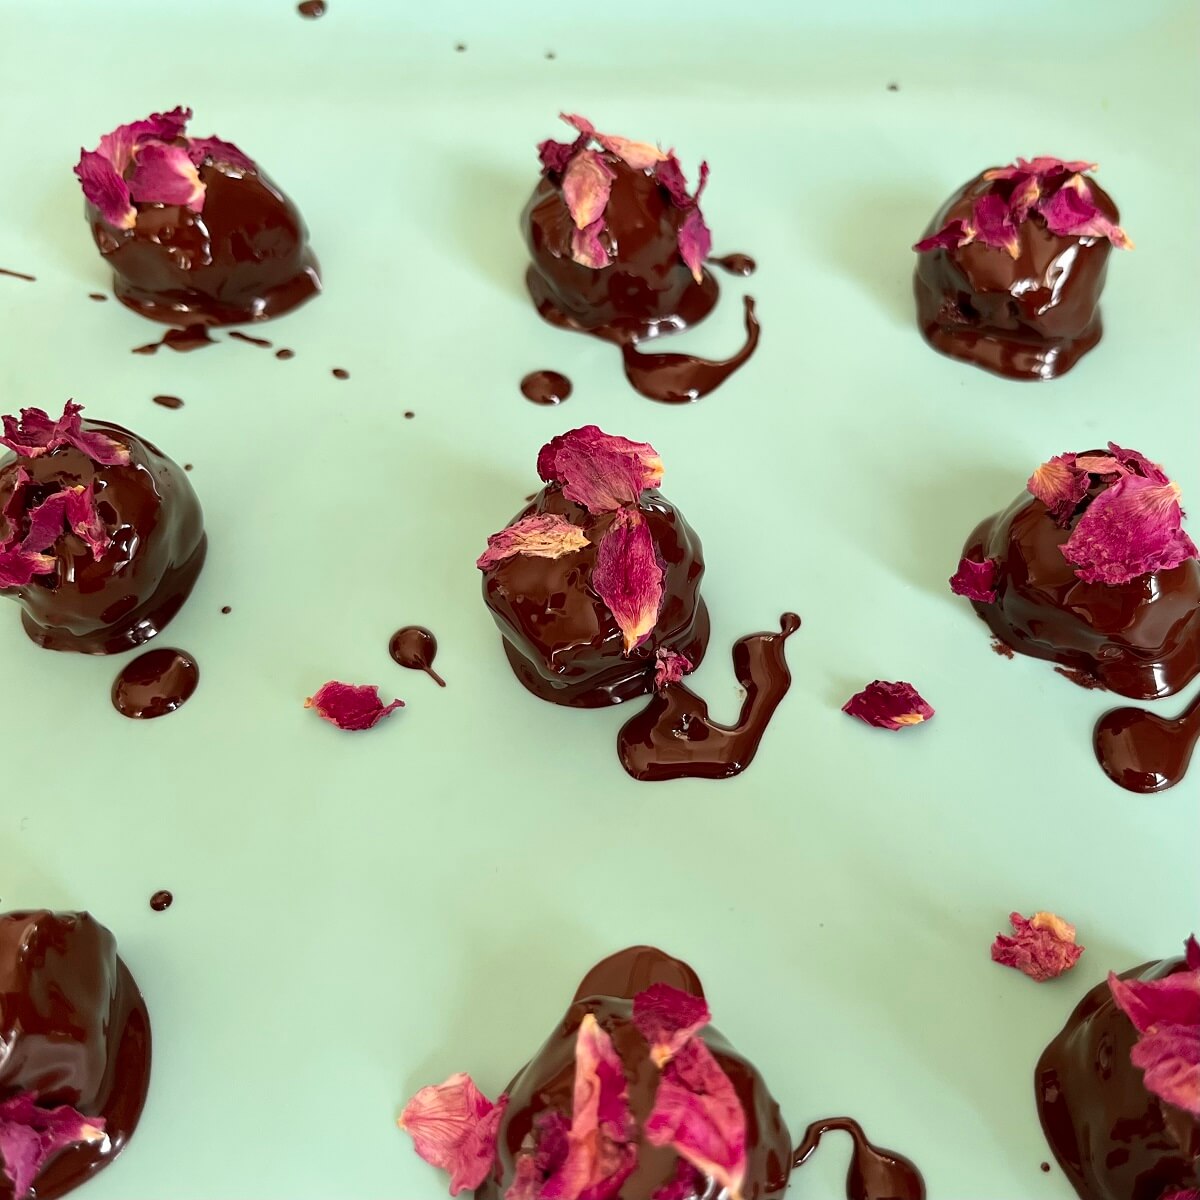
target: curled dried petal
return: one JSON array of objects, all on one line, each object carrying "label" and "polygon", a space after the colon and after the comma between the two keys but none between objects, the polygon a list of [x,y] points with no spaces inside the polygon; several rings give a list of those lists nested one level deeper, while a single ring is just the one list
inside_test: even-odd
[{"label": "curled dried petal", "polygon": [[96,507],[93,483],[89,482],[85,487],[74,487],[65,489],[66,500],[65,515],[67,524],[76,535],[88,545],[94,560],[99,561],[111,546],[111,539]]},{"label": "curled dried petal", "polygon": [[341,729],[351,731],[359,731],[371,728],[393,711],[405,705],[399,698],[388,705],[383,705],[376,686],[362,685],[352,685],[337,681],[329,681],[304,701],[304,707],[314,709],[318,716]]},{"label": "curled dried petal", "polygon": [[25,587],[37,576],[54,571],[58,561],[55,556],[33,551],[21,544],[14,544],[0,549],[0,589],[19,587]]},{"label": "curled dried petal", "polygon": [[[1133,979],[1123,980],[1110,973],[1109,984],[1115,1002],[1129,1018],[1139,1033],[1145,1033],[1161,1025],[1191,1025],[1200,1029],[1200,961],[1182,971],[1178,971],[1157,980],[1145,981]],[[1193,937],[1189,943],[1196,944]]]},{"label": "curled dried petal", "polygon": [[608,266],[611,260],[604,244],[599,237],[606,227],[602,216],[583,229],[573,229],[571,240],[571,259],[580,265],[593,269],[602,269]]},{"label": "curled dried petal", "polygon": [[34,1092],[22,1092],[0,1102],[0,1164],[10,1184],[13,1197],[17,1200],[33,1195],[38,1175],[45,1164],[63,1149],[81,1143],[103,1145],[107,1142],[104,1118],[86,1116],[67,1105],[46,1108],[38,1105]]},{"label": "curled dried petal", "polygon": [[1111,455],[1121,467],[1137,475],[1157,483],[1164,484],[1169,482],[1169,478],[1163,468],[1136,450],[1126,449],[1112,442],[1108,442],[1108,448]]},{"label": "curled dried petal", "polygon": [[490,570],[499,563],[517,554],[555,559],[582,549],[589,544],[586,536],[581,529],[557,514],[544,513],[527,516],[488,538],[488,547],[476,562],[477,568],[484,571]]},{"label": "curled dried petal", "polygon": [[61,418],[53,422],[43,410],[35,408],[22,409],[19,420],[7,414],[2,419],[4,434],[0,441],[22,457],[37,458],[64,445],[72,445],[100,465],[124,465],[130,462],[129,448],[110,436],[96,431],[83,431],[80,416],[83,407],[68,400]]},{"label": "curled dried petal", "polygon": [[505,1200],[542,1200],[544,1187],[547,1181],[560,1172],[568,1153],[571,1122],[566,1115],[556,1110],[545,1110],[535,1116],[532,1128],[525,1138],[514,1162],[514,1180],[505,1193]]},{"label": "curled dried petal", "polygon": [[572,157],[563,176],[562,189],[564,200],[577,229],[582,230],[603,217],[616,174],[600,153],[592,150],[582,150]]},{"label": "curled dried petal", "polygon": [[538,144],[538,156],[543,168],[544,172],[563,175],[572,156],[578,148],[576,144],[559,142],[552,139],[548,139]]},{"label": "curled dried petal", "polygon": [[667,153],[661,161],[657,163],[654,170],[656,182],[667,191],[675,207],[682,209],[690,208],[692,201],[680,161],[672,151]]},{"label": "curled dried petal", "polygon": [[703,281],[703,264],[711,252],[712,244],[711,234],[698,207],[693,207],[687,213],[679,229],[678,236],[678,245],[681,256],[698,284]]},{"label": "curled dried petal", "polygon": [[632,1012],[632,1022],[649,1044],[652,1061],[661,1068],[712,1019],[705,999],[664,983],[656,983],[634,996]]},{"label": "curled dried petal", "polygon": [[620,158],[633,170],[650,170],[666,158],[665,152],[651,144],[635,141],[623,137],[599,133],[595,135],[600,144],[608,151]]},{"label": "curled dried petal", "polygon": [[655,687],[660,690],[670,683],[679,683],[685,675],[694,669],[691,661],[685,656],[670,649],[661,649],[656,652],[655,667]]},{"label": "curled dried petal", "polygon": [[1077,456],[1073,454],[1057,455],[1039,466],[1027,481],[1027,490],[1044,503],[1049,513],[1060,526],[1068,525],[1077,507],[1087,494],[1091,485],[1089,469],[1080,466]]},{"label": "curled dried petal", "polygon": [[145,145],[138,153],[134,169],[129,181],[130,194],[135,201],[182,206],[199,213],[204,208],[205,188],[187,150],[178,146],[153,142]]},{"label": "curled dried petal", "polygon": [[953,593],[980,603],[994,603],[997,597],[995,585],[998,566],[997,561],[989,558],[979,562],[964,557],[960,560],[956,573],[948,580]]},{"label": "curled dried petal", "polygon": [[1047,178],[1060,174],[1072,174],[1097,170],[1099,165],[1081,160],[1066,161],[1047,156],[1038,156],[1030,160],[1018,157],[1016,163],[1002,168],[994,168],[983,173],[986,180],[1018,180],[1030,175],[1040,178]]},{"label": "curled dried petal", "polygon": [[257,164],[233,144],[216,137],[189,139],[187,153],[192,163],[197,167],[210,163],[227,166],[242,171],[257,171]]},{"label": "curled dried petal", "polygon": [[1075,174],[1051,195],[1042,199],[1037,207],[1051,232],[1055,234],[1106,238],[1120,249],[1133,249],[1133,243],[1126,233],[1107,218],[1095,203],[1088,183],[1081,175]]},{"label": "curled dried petal", "polygon": [[842,711],[874,727],[895,731],[927,721],[935,715],[935,710],[924,700],[910,683],[875,680],[845,703]]},{"label": "curled dried petal", "polygon": [[657,621],[663,598],[663,572],[646,519],[638,509],[623,508],[618,510],[599,544],[591,580],[593,588],[612,614],[623,636],[624,651],[627,656],[650,635]]},{"label": "curled dried petal", "polygon": [[567,123],[574,127],[581,136],[587,138],[593,137],[597,134],[594,125],[585,118],[577,114],[560,113],[560,118]]},{"label": "curled dried petal", "polygon": [[150,141],[169,143],[185,135],[187,123],[192,117],[192,110],[178,106],[169,112],[151,114],[148,118],[119,126],[112,132],[101,137],[99,141],[98,152],[109,160],[118,173],[123,174],[133,160],[140,147]]},{"label": "curled dried petal", "polygon": [[106,157],[98,152],[81,150],[79,161],[74,169],[86,200],[95,207],[108,224],[119,229],[132,229],[136,224],[137,212],[132,204],[128,185]]},{"label": "curled dried petal", "polygon": [[564,497],[584,506],[593,513],[614,511],[624,505],[636,503],[644,490],[658,486],[663,476],[663,461],[650,443],[638,443],[617,435],[608,435],[592,424],[575,429],[554,438],[540,450],[537,462],[538,475],[545,481],[561,483]]},{"label": "curled dried petal", "polygon": [[992,191],[978,198],[973,205],[971,224],[975,232],[975,238],[985,245],[1003,249],[1014,259],[1020,254],[1020,241],[1008,201]]},{"label": "curled dried petal", "polygon": [[991,957],[996,963],[1019,970],[1037,982],[1042,982],[1055,978],[1073,967],[1085,949],[1075,943],[1076,933],[1074,926],[1052,913],[1039,912],[1027,920],[1020,913],[1012,912],[1009,917],[1014,932],[1012,936],[998,934],[991,948]]},{"label": "curled dried petal", "polygon": [[939,249],[954,249],[967,244],[974,240],[976,233],[975,229],[968,221],[956,218],[950,221],[935,233],[917,242],[912,248],[915,252],[924,253]]}]

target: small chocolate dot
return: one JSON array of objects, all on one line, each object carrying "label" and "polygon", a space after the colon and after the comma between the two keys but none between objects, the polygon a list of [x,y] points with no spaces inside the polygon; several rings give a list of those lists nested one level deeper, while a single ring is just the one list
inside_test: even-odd
[{"label": "small chocolate dot", "polygon": [[101,302],[107,301],[107,295],[100,293],[89,293],[89,298],[94,301]]},{"label": "small chocolate dot", "polygon": [[334,378],[341,380],[348,380],[351,374],[346,370],[342,368],[334,368],[331,372]]},{"label": "small chocolate dot", "polygon": [[1050,1163],[1044,1161],[1040,1164],[1040,1168],[1044,1173],[1049,1173],[1051,1169]]},{"label": "small chocolate dot", "polygon": [[283,348],[276,351],[275,357],[280,360],[290,360],[295,356],[295,352],[288,348]]},{"label": "small chocolate dot", "polygon": [[460,53],[465,51],[467,48],[465,43],[457,43],[455,46],[455,51]]},{"label": "small chocolate dot", "polygon": [[163,889],[155,892],[151,897],[149,902],[152,909],[157,912],[163,911],[170,907],[173,901],[173,894],[168,890]]},{"label": "small chocolate dot", "polygon": [[221,608],[221,614],[229,614],[232,610],[231,606],[226,605]]},{"label": "small chocolate dot", "polygon": [[404,411],[404,417],[407,419],[411,419],[415,417],[415,412],[411,411]]},{"label": "small chocolate dot", "polygon": [[184,470],[189,472],[193,470],[193,464],[187,462],[184,466]]},{"label": "small chocolate dot", "polygon": [[553,60],[557,57],[554,51],[547,51],[544,57],[548,60]]},{"label": "small chocolate dot", "polygon": [[899,84],[894,82],[887,85],[887,90],[891,92],[899,92]]}]

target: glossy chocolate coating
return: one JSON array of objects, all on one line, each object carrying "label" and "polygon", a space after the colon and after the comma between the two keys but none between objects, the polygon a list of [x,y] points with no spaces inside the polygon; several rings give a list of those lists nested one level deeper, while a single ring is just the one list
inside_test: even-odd
[{"label": "glossy chocolate coating", "polygon": [[1084,582],[1059,550],[1072,531],[1057,525],[1041,501],[1024,492],[1003,512],[983,521],[969,538],[963,555],[979,562],[990,557],[997,562],[995,603],[974,605],[997,638],[1021,653],[1056,662],[1070,671],[1078,671],[1119,694],[1141,700],[1167,696],[1183,688],[1200,670],[1200,562],[1191,559],[1172,569],[1144,575],[1119,585]]},{"label": "glossy chocolate coating", "polygon": [[[121,1151],[137,1124],[147,1093],[151,1053],[150,1026],[145,1004],[127,968],[117,956],[113,935],[86,913],[52,913],[44,910],[0,914],[0,1098],[32,1090],[42,1105],[68,1104],[87,1116],[104,1117],[109,1143],[67,1147],[46,1164],[36,1184],[37,1200],[50,1200],[67,1192],[108,1164]],[[11,1200],[11,1186],[0,1172],[0,1200]]]},{"label": "glossy chocolate coating", "polygon": [[[611,1038],[629,1081],[629,1102],[640,1128],[652,1110],[659,1072],[650,1059],[648,1044],[631,1022],[632,997],[654,982],[665,982],[701,997],[704,991],[691,968],[651,947],[640,946],[616,954],[588,972],[565,1016],[532,1061],[518,1074],[507,1090],[510,1100],[499,1130],[497,1162],[492,1174],[476,1192],[477,1200],[500,1200],[513,1181],[514,1160],[537,1115],[549,1109],[572,1112],[576,1033],[585,1013],[591,1012]],[[700,1034],[733,1084],[747,1117],[748,1167],[742,1200],[777,1200],[787,1187],[792,1155],[791,1141],[778,1107],[755,1067],[735,1052],[717,1031],[709,1026]],[[678,1157],[668,1148],[656,1148],[643,1140],[638,1147],[638,1165],[619,1190],[620,1200],[650,1200],[655,1191],[673,1177]],[[717,1195],[712,1182],[693,1199]]]},{"label": "glossy chocolate coating", "polygon": [[[930,344],[940,352],[1012,379],[1052,379],[1068,371],[1102,337],[1099,304],[1111,245],[1107,238],[1052,234],[1039,214],[1033,214],[1018,227],[1019,253],[1014,259],[1006,250],[976,242],[952,249],[941,248],[918,254],[914,282],[919,327]],[[935,215],[923,236],[929,237],[951,220],[970,218],[974,200],[994,186],[980,175],[963,186]],[[1118,212],[1110,197],[1089,178],[1094,202],[1109,220],[1118,222]]]},{"label": "glossy chocolate coating", "polygon": [[540,179],[522,215],[521,225],[532,260],[526,283],[538,310],[549,321],[623,344],[682,329],[706,317],[716,302],[719,287],[708,271],[698,284],[679,254],[677,235],[686,213],[675,205],[649,172],[632,169],[614,155],[602,153],[615,175],[605,214],[607,232],[600,239],[614,258],[606,268],[594,269],[580,265],[571,259],[571,239],[574,225],[558,184],[549,178]]},{"label": "glossy chocolate coating", "polygon": [[580,505],[564,498],[558,485],[547,485],[513,520],[536,513],[557,513],[587,533],[589,546],[556,559],[516,554],[483,575],[483,596],[504,638],[505,651],[518,678],[533,694],[556,703],[580,707],[602,707],[647,694],[652,690],[656,650],[671,648],[699,665],[709,638],[709,615],[699,592],[703,568],[702,545],[681,514],[656,491],[644,492],[639,506],[664,566],[664,597],[655,630],[626,658],[621,632],[613,616],[589,585],[599,543],[613,518],[612,514],[591,515]]},{"label": "glossy chocolate coating", "polygon": [[[1038,1063],[1035,1079],[1038,1110],[1045,1134],[1057,1160],[1082,1200],[1157,1200],[1173,1190],[1200,1186],[1200,1121],[1181,1110],[1162,1102],[1144,1086],[1142,1071],[1131,1064],[1130,1054],[1137,1037],[1134,1026],[1114,1002],[1106,981],[1093,988],[1075,1009],[1061,1033],[1050,1043]],[[1160,979],[1185,968],[1182,959],[1148,963],[1124,974],[1122,978]]]},{"label": "glossy chocolate coating", "polygon": [[[106,432],[131,449],[131,463],[124,466],[100,466],[73,447],[65,446],[32,460],[9,455],[0,462],[0,510],[10,495],[19,465],[50,492],[60,486],[94,485],[96,507],[113,542],[99,562],[94,560],[89,547],[72,533],[65,533],[50,551],[57,559],[56,571],[35,577],[29,585],[0,592],[16,599],[23,607],[23,625],[30,638],[43,647],[97,654],[120,652],[141,644],[162,630],[186,600],[203,564],[206,546],[201,507],[184,471],[149,442],[114,424],[84,421],[83,428]],[[31,508],[43,498],[35,494],[30,499]]]},{"label": "glossy chocolate coating", "polygon": [[225,325],[272,318],[295,308],[321,290],[317,264],[309,246],[306,226],[294,203],[262,172],[241,172],[234,168],[205,165],[198,170],[206,189],[203,211],[198,214],[178,205],[140,204],[135,228],[120,231],[107,224],[93,205],[85,210],[96,244],[114,270],[114,290],[119,300],[142,315],[171,324]]}]

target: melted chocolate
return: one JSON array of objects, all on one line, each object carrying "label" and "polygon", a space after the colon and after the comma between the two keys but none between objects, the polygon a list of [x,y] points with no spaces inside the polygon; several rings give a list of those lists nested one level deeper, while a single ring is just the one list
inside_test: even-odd
[{"label": "melted chocolate", "polygon": [[[56,1200],[114,1161],[134,1132],[146,1098],[151,1062],[150,1024],[145,1004],[129,971],[117,955],[113,935],[86,913],[53,913],[42,911],[0,914],[0,1098],[32,1090],[43,1105],[69,1104],[85,1115],[104,1117],[108,1143],[67,1147],[47,1163],[37,1179],[37,1200]],[[0,1200],[11,1200],[11,1185],[0,1172]]]},{"label": "melted chocolate", "polygon": [[707,703],[683,683],[670,683],[659,689],[643,711],[624,724],[618,736],[618,754],[625,770],[637,780],[658,781],[685,777],[727,778],[743,772],[752,761],[772,715],[790,687],[791,676],[785,662],[785,640],[800,627],[800,619],[795,613],[784,613],[779,633],[756,633],[737,640],[732,651],[735,676],[746,692],[736,726],[721,725],[709,719]]},{"label": "melted chocolate", "polygon": [[0,268],[0,275],[13,278],[24,281],[32,282],[36,281],[36,277],[24,273],[2,268]]},{"label": "melted chocolate", "polygon": [[135,719],[152,719],[174,712],[192,696],[199,682],[199,671],[194,659],[183,652],[168,648],[157,648],[142,654],[124,666],[112,686],[112,703],[123,716]]},{"label": "melted chocolate", "polygon": [[181,398],[170,395],[156,395],[152,399],[155,404],[170,409],[175,410],[184,406],[184,402]]},{"label": "melted chocolate", "polygon": [[342,368],[333,368],[331,373],[335,379],[342,380],[346,380],[350,378],[350,375],[348,371]]},{"label": "melted chocolate", "polygon": [[974,605],[997,639],[1019,652],[1054,662],[1091,679],[1121,695],[1143,700],[1166,696],[1178,691],[1200,672],[1200,562],[1191,559],[1172,569],[1144,575],[1120,585],[1084,582],[1059,550],[1072,532],[1057,525],[1040,501],[1024,492],[1003,512],[982,522],[968,540],[963,555],[978,561],[990,558],[997,562],[995,603]]},{"label": "melted chocolate", "polygon": [[1133,707],[1122,707],[1106,713],[1095,726],[1093,744],[1097,759],[1108,776],[1121,787],[1133,792],[1145,794],[1166,790],[1183,779],[1200,735],[1200,695],[1178,718],[1170,719]]},{"label": "melted chocolate", "polygon": [[[629,1082],[629,1102],[639,1126],[651,1112],[659,1072],[650,1059],[646,1042],[631,1023],[632,997],[652,982],[666,982],[703,997],[699,981],[690,967],[653,948],[640,945],[608,958],[589,971],[561,1022],[531,1062],[516,1077],[508,1089],[510,1100],[499,1129],[497,1167],[476,1193],[477,1200],[500,1200],[512,1182],[515,1158],[537,1115],[546,1110],[572,1111],[576,1031],[584,1015],[591,1012],[610,1035]],[[786,1189],[791,1163],[791,1142],[777,1106],[757,1070],[710,1025],[701,1035],[732,1083],[747,1116],[748,1169],[742,1200],[778,1200]],[[620,1188],[620,1200],[651,1200],[655,1191],[673,1176],[678,1158],[669,1148],[656,1148],[643,1141],[639,1146],[637,1167]],[[717,1194],[716,1185],[711,1180],[692,1200]]]},{"label": "melted chocolate", "polygon": [[158,912],[164,911],[172,905],[173,901],[173,894],[168,890],[163,889],[155,892],[151,897],[149,903],[152,910]]},{"label": "melted chocolate", "polygon": [[[1039,1116],[1051,1150],[1082,1200],[1158,1200],[1169,1191],[1196,1186],[1200,1171],[1200,1120],[1162,1102],[1145,1087],[1141,1070],[1131,1064],[1130,1055],[1137,1036],[1133,1025],[1114,1003],[1106,981],[1089,990],[1060,1033],[1045,1050],[1037,1066],[1035,1084]],[[1182,959],[1145,964],[1125,973],[1121,978],[1160,979],[1185,968]]]},{"label": "melted chocolate", "polygon": [[536,404],[543,405],[557,405],[568,399],[572,391],[571,381],[563,374],[549,370],[538,370],[528,374],[521,380],[520,389],[525,398]]},{"label": "melted chocolate", "polygon": [[89,293],[89,299],[99,302],[106,302],[108,298],[104,293]]},{"label": "melted chocolate", "polygon": [[[1004,250],[975,241],[965,246],[918,254],[914,278],[919,328],[934,349],[1008,378],[1032,380],[1058,378],[1101,339],[1099,304],[1111,245],[1106,238],[1054,235],[1038,214],[1033,215],[1019,226],[1020,253],[1014,259]],[[993,186],[980,175],[966,184],[937,212],[923,236],[931,236],[949,220],[969,218],[974,200]],[[1110,197],[1092,180],[1093,200],[1105,215],[1115,223],[1119,214]]]},{"label": "melted chocolate", "polygon": [[231,606],[225,605],[227,606],[222,606],[220,612],[225,615],[231,614],[232,610]]},{"label": "melted chocolate", "polygon": [[734,253],[720,257],[712,257],[706,261],[731,274],[742,277],[749,277],[754,273],[757,267],[756,261],[750,256],[742,253]]},{"label": "melted chocolate", "polygon": [[287,348],[283,348],[276,351],[275,357],[280,360],[289,360],[295,357],[295,353],[294,350]]},{"label": "melted chocolate", "polygon": [[320,291],[317,263],[308,247],[307,230],[297,209],[264,173],[205,165],[198,170],[207,192],[202,213],[176,205],[140,205],[134,229],[117,230],[107,224],[94,206],[87,205],[87,216],[98,248],[114,270],[114,292],[121,301],[144,316],[171,324],[227,325],[271,318],[290,311]]},{"label": "melted chocolate", "polygon": [[925,1200],[926,1192],[923,1178],[913,1162],[901,1154],[875,1146],[866,1137],[859,1123],[848,1117],[833,1117],[810,1124],[794,1154],[793,1167],[797,1168],[804,1164],[816,1150],[824,1134],[833,1131],[845,1132],[850,1136],[853,1148],[846,1181],[846,1200]]},{"label": "melted chocolate", "polygon": [[445,682],[432,666],[437,650],[437,642],[432,632],[422,626],[409,626],[398,629],[389,642],[389,653],[394,661],[405,668],[425,671],[440,687],[446,687]]},{"label": "melted chocolate", "polygon": [[250,335],[238,330],[229,331],[229,337],[260,348],[269,348],[273,345],[270,340]]},{"label": "melted chocolate", "polygon": [[297,6],[298,13],[304,18],[314,19],[324,16],[327,10],[327,5],[325,0],[302,0]]},{"label": "melted chocolate", "polygon": [[133,349],[133,353],[143,355],[155,355],[160,347],[164,346],[177,352],[188,352],[207,347],[215,343],[203,325],[190,325],[182,328],[174,328],[167,330],[159,341],[145,344]]},{"label": "melted chocolate", "polygon": [[551,702],[580,707],[600,707],[632,699],[652,691],[656,650],[673,649],[699,665],[710,637],[708,611],[698,592],[704,567],[700,541],[677,510],[655,491],[644,492],[640,505],[664,568],[664,599],[652,635],[626,658],[621,632],[612,614],[589,586],[598,544],[613,518],[611,513],[591,515],[583,507],[565,499],[556,484],[545,487],[513,520],[536,513],[557,513],[586,532],[590,543],[585,549],[554,559],[516,554],[483,575],[483,595],[504,638],[504,648],[516,676],[533,694]]},{"label": "melted chocolate", "polygon": [[85,420],[82,427],[106,432],[129,447],[132,461],[127,466],[100,466],[68,445],[31,460],[10,455],[0,463],[0,510],[10,497],[19,464],[46,493],[61,487],[92,484],[98,512],[113,540],[102,560],[95,561],[86,545],[72,533],[65,533],[51,550],[57,560],[54,572],[36,576],[28,586],[0,591],[21,603],[24,629],[33,641],[46,648],[94,654],[116,653],[140,645],[159,633],[177,613],[191,591],[205,559],[206,542],[200,505],[185,473],[151,443],[118,426]]}]

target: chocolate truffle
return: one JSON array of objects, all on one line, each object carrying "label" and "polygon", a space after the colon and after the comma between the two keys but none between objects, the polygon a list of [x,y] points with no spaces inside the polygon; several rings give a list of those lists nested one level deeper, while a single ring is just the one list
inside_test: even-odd
[{"label": "chocolate truffle", "polygon": [[550,322],[624,344],[683,329],[706,316],[717,300],[718,286],[703,264],[712,242],[698,205],[708,174],[707,163],[701,166],[699,187],[690,194],[677,156],[649,145],[598,132],[583,117],[563,115],[579,134],[573,143],[543,142],[539,148],[543,174],[522,214],[521,225],[531,257],[526,283],[540,314]]},{"label": "chocolate truffle", "polygon": [[87,201],[86,214],[98,249],[114,270],[114,292],[124,304],[145,316],[174,325],[225,325],[272,318],[296,307],[321,290],[317,264],[308,244],[308,231],[295,205],[246,154],[218,138],[192,138],[185,133],[191,110],[178,109],[121,127],[101,138],[97,151],[83,152],[76,168]]},{"label": "chocolate truffle", "polygon": [[[1171,980],[1182,999],[1185,980],[1191,983],[1191,1004],[1197,1015],[1193,1024],[1156,1028],[1161,1041],[1200,1036],[1200,954],[1193,939],[1188,945],[1194,964],[1178,959],[1147,963],[1092,989],[1077,1006],[1064,1027],[1041,1056],[1034,1079],[1039,1114],[1047,1138],[1057,1160],[1082,1200],[1166,1200],[1193,1195],[1187,1189],[1200,1187],[1200,1097],[1194,1081],[1180,1084],[1186,1091],[1176,1096],[1193,1110],[1168,1102],[1149,1087],[1139,1061],[1139,1030],[1114,998],[1124,985],[1136,989]],[[1183,1082],[1187,1072],[1166,1071]]]},{"label": "chocolate truffle", "polygon": [[200,504],[183,470],[153,445],[118,425],[80,420],[81,406],[69,402],[57,422],[40,409],[23,409],[19,420],[5,416],[2,443],[15,452],[0,461],[0,591],[21,603],[24,628],[33,641],[46,648],[96,654],[116,653],[144,643],[162,630],[185,602],[205,561],[206,541]]},{"label": "chocolate truffle", "polygon": [[[777,1200],[786,1190],[792,1162],[791,1140],[776,1103],[758,1071],[711,1026],[701,983],[690,967],[656,949],[640,945],[605,959],[586,975],[564,1017],[532,1060],[519,1072],[494,1107],[475,1089],[468,1076],[456,1076],[440,1087],[422,1089],[400,1118],[424,1158],[455,1171],[451,1181],[475,1188],[477,1200],[534,1200],[543,1195],[583,1195],[624,1200],[699,1200],[720,1195],[739,1196],[744,1200]],[[478,1140],[466,1147],[430,1146],[435,1121],[469,1086],[476,1103]]]},{"label": "chocolate truffle", "polygon": [[1117,224],[1120,215],[1108,194],[1082,173],[1096,169],[1094,164],[1040,157],[985,171],[954,194],[933,218],[923,239],[914,247],[919,253],[914,279],[919,328],[932,346],[940,352],[1013,379],[1052,379],[1066,372],[1101,339],[1099,303],[1111,245],[1129,249],[1133,244]]},{"label": "chocolate truffle", "polygon": [[701,543],[679,512],[656,489],[663,467],[653,448],[587,426],[553,439],[539,454],[538,470],[546,485],[489,544],[477,564],[483,572],[483,596],[503,636],[505,651],[517,677],[532,693],[551,702],[580,707],[601,707],[651,693],[659,658],[673,651],[696,667],[704,654],[709,634],[708,612],[699,593],[703,564]]},{"label": "chocolate truffle", "polygon": [[[24,1176],[35,1170],[36,1197],[46,1200],[65,1194],[111,1162],[123,1148],[138,1123],[148,1088],[151,1052],[150,1026],[145,1004],[127,967],[117,955],[113,935],[86,913],[54,913],[43,910],[0,914],[0,1164],[0,1197],[9,1200],[18,1181],[17,1200],[30,1193]],[[42,1135],[44,1151],[29,1155],[31,1130]],[[62,1128],[71,1120],[77,1127],[61,1137]]]},{"label": "chocolate truffle", "polygon": [[1019,652],[1058,663],[1080,681],[1138,699],[1167,696],[1184,687],[1200,670],[1200,564],[1194,543],[1182,529],[1178,489],[1159,467],[1137,452],[1109,443],[1107,451],[1059,455],[1037,469],[1023,493],[1003,512],[984,520],[969,537],[951,589],[970,598],[999,641]]}]

